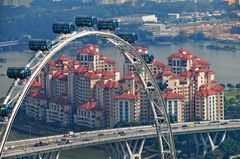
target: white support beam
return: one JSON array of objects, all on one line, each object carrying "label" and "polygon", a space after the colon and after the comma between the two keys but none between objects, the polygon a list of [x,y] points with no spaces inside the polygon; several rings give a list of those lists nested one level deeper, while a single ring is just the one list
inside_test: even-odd
[{"label": "white support beam", "polygon": [[59,159],[60,153],[60,151],[58,151],[57,150],[55,159]]},{"label": "white support beam", "polygon": [[207,138],[206,140],[201,132],[200,136],[203,144],[203,156],[205,156],[207,152]]},{"label": "white support beam", "polygon": [[[212,152],[213,151],[218,147],[216,145],[215,147],[214,141],[213,141],[211,136],[209,132],[207,134],[210,144]],[[215,134],[214,138],[216,138],[217,134]]]}]

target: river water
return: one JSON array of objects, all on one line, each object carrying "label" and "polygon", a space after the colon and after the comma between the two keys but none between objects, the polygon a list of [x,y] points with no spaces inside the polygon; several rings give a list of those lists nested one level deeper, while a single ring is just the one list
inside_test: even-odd
[{"label": "river water", "polygon": [[[149,52],[153,54],[155,57],[165,63],[167,63],[167,57],[173,53],[177,52],[178,48],[182,47],[186,48],[191,51],[193,54],[198,56],[202,59],[207,61],[211,64],[212,70],[216,72],[216,77],[215,75],[216,80],[220,83],[234,83],[232,84],[240,83],[240,52],[221,51],[213,50],[206,49],[205,47],[207,43],[195,43],[190,42],[176,45],[162,46],[156,45],[152,45],[144,46],[149,48]],[[0,55],[1,58],[6,58],[8,63],[0,63],[1,67],[0,68],[0,74],[5,73],[7,69],[7,67],[12,66],[24,66],[29,59],[34,55],[30,52],[19,52],[15,51],[13,52],[1,52]],[[61,156],[62,159],[69,159],[67,158],[76,159],[103,159],[107,157],[103,151],[90,148],[80,148],[82,149],[77,149],[69,151],[64,152]],[[104,47],[100,48],[101,52],[106,54],[109,57],[117,61],[117,65],[122,68],[123,57],[121,56],[119,52],[116,48],[112,47]],[[8,79],[6,76],[0,76],[0,97],[4,97],[13,80]],[[64,53],[67,54],[72,55],[73,51],[65,50],[58,53],[60,54]],[[18,136],[25,135],[18,132],[13,133]]]},{"label": "river water", "polygon": [[[220,83],[234,83],[232,84],[240,83],[240,52],[223,51],[211,50],[205,48],[206,43],[197,43],[190,42],[176,45],[165,46],[153,45],[145,46],[149,48],[149,52],[153,54],[157,58],[167,64],[167,57],[173,53],[177,52],[178,48],[182,47],[186,48],[191,51],[195,55],[199,56],[200,58],[209,62],[213,70],[216,74],[215,76],[217,81]],[[8,60],[7,63],[0,63],[2,66],[0,69],[0,74],[5,73],[7,69],[7,67],[12,66],[23,66],[29,60],[33,53],[27,52],[18,52],[1,52],[0,55],[1,58],[5,58]],[[100,49],[100,51],[115,60],[121,69],[123,59],[117,50],[113,47],[105,47]],[[13,80],[11,80],[6,77],[0,76],[0,97],[5,95]],[[73,54],[65,50],[64,52],[59,52],[62,53]]]}]

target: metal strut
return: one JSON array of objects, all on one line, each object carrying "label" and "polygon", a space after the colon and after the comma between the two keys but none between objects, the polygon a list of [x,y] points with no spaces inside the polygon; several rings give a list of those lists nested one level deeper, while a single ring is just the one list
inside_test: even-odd
[{"label": "metal strut", "polygon": [[[134,48],[130,48],[133,50],[129,53],[129,48],[123,45],[118,45],[123,54],[128,60],[128,61],[132,63],[136,73],[145,89],[149,99],[154,118],[159,142],[160,146],[160,150],[162,159],[175,159],[176,155],[174,141],[170,123],[168,115],[166,109],[166,105],[162,97],[161,91],[160,90],[150,70],[145,62],[142,58]],[[150,86],[147,86],[146,82],[144,78],[145,73],[148,77],[151,84]],[[163,129],[168,132],[167,134],[163,134]]]}]

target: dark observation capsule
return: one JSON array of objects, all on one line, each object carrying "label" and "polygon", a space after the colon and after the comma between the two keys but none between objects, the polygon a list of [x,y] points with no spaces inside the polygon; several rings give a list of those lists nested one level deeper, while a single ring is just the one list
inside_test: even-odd
[{"label": "dark observation capsule", "polygon": [[158,83],[159,87],[161,91],[165,91],[167,89],[168,85],[167,83],[163,81],[163,82]]},{"label": "dark observation capsule", "polygon": [[31,74],[31,72],[30,68],[26,67],[9,67],[7,70],[7,75],[9,78],[18,79],[18,78],[23,80],[24,79],[28,78]]},{"label": "dark observation capsule", "polygon": [[75,29],[75,25],[73,23],[63,22],[57,22],[53,24],[52,27],[53,32],[59,34],[71,34]]},{"label": "dark observation capsule", "polygon": [[97,23],[97,18],[89,16],[85,17],[87,16],[78,16],[77,18],[76,16],[75,22],[76,26],[81,27],[94,27]]},{"label": "dark observation capsule", "polygon": [[118,27],[118,21],[116,20],[98,20],[97,23],[97,28],[100,30],[108,30],[112,31],[117,29]]},{"label": "dark observation capsule", "polygon": [[12,107],[13,108],[11,105],[7,104],[3,104],[1,105],[0,106],[0,115],[1,117],[5,117],[9,115],[12,111]]},{"label": "dark observation capsule", "polygon": [[116,35],[125,41],[129,42],[130,43],[135,43],[133,42],[137,41],[137,35],[133,33],[120,33]]},{"label": "dark observation capsule", "polygon": [[29,49],[33,51],[49,51],[52,47],[52,42],[48,40],[40,39],[33,39],[29,41]]},{"label": "dark observation capsule", "polygon": [[145,54],[141,55],[147,64],[149,64],[153,62],[154,60],[154,56],[150,54]]}]

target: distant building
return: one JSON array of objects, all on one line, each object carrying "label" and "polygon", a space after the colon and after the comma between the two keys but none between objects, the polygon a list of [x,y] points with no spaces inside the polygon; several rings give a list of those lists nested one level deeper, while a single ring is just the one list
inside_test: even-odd
[{"label": "distant building", "polygon": [[102,126],[102,120],[103,116],[101,108],[99,108],[93,100],[91,100],[81,105],[77,106],[77,112],[74,116],[74,121],[77,125],[86,127],[94,129],[101,128]]},{"label": "distant building", "polygon": [[180,18],[180,14],[178,13],[168,13],[168,17],[171,19],[176,19]]},{"label": "distant building", "polygon": [[47,119],[46,115],[48,106],[47,98],[40,90],[36,90],[32,91],[30,89],[29,93],[24,100],[23,105],[25,106],[26,114],[30,117],[32,117],[37,120],[45,120]]},{"label": "distant building", "polygon": [[[202,120],[216,120],[214,119],[220,120],[224,119],[224,107],[223,109],[224,101],[222,97],[224,93],[224,89],[218,84],[216,82],[214,78],[214,72],[210,69],[210,65],[208,62],[201,60],[198,56],[193,56],[191,52],[181,47],[178,52],[169,56],[168,59],[168,66],[170,67],[170,71],[165,71],[162,75],[162,79],[168,83],[168,87],[172,89],[174,93],[178,93],[184,95],[184,121],[191,121],[196,117]],[[210,95],[214,95],[214,99],[218,98],[213,105],[208,102],[202,105],[201,106],[202,102],[206,102],[207,100],[199,97],[207,97]],[[202,106],[206,107],[207,109],[216,110],[218,111],[214,111],[215,115],[213,116],[205,116],[207,112],[199,111]],[[207,93],[201,93],[206,91],[203,91],[203,86],[207,91]],[[214,90],[217,85],[217,90],[218,91]],[[209,95],[204,96],[208,93]]]},{"label": "distant building", "polygon": [[97,3],[100,4],[108,5],[109,4],[122,4],[131,0],[97,0]]},{"label": "distant building", "polygon": [[102,110],[103,112],[103,121],[102,126],[105,128],[109,128],[114,126],[113,120],[114,104],[114,96],[116,96],[118,94],[119,90],[119,82],[111,80],[100,80],[96,83],[95,90],[95,96],[97,103]]},{"label": "distant building", "polygon": [[70,102],[70,101],[67,100],[66,97],[55,97],[49,101],[49,108],[47,110],[47,122],[52,122],[59,123],[63,126],[66,126],[71,123],[71,120],[72,106]]},{"label": "distant building", "polygon": [[[64,126],[74,122],[78,125],[91,128],[109,128],[113,127],[120,122],[139,122],[149,124],[154,122],[152,110],[147,94],[131,63],[126,58],[123,65],[123,73],[120,78],[120,71],[116,66],[116,62],[109,58],[99,52],[99,47],[89,43],[85,48],[76,52],[75,60],[71,60],[65,55],[61,55],[59,58],[49,61],[39,76],[33,83],[31,88],[24,102],[27,115],[39,120],[45,120],[48,122],[55,122]],[[159,84],[163,82],[167,83],[168,87],[162,90],[164,101],[165,99],[167,113],[169,114],[171,122],[181,122],[192,121],[197,119],[204,120],[220,120],[224,119],[224,89],[220,86],[215,79],[215,73],[210,69],[210,65],[207,61],[201,60],[198,56],[194,56],[191,51],[181,47],[177,52],[169,56],[167,65],[156,59],[154,59],[147,64],[154,77]],[[134,46],[138,53],[144,57],[150,56],[148,48],[139,46]],[[146,83],[149,81],[149,76],[142,70],[141,75]]]},{"label": "distant building", "polygon": [[176,93],[173,93],[172,90],[171,90],[167,91],[167,92],[163,94],[163,97],[166,103],[167,112],[169,115],[171,122],[177,122],[179,123],[184,122],[184,96],[180,94]]},{"label": "distant building", "polygon": [[138,23],[153,22],[157,22],[157,17],[154,15],[138,14],[133,14],[135,15],[130,15],[122,17],[118,17],[117,19],[122,22],[131,23],[135,24]]},{"label": "distant building", "polygon": [[16,7],[21,6],[27,6],[33,1],[31,0],[1,0],[0,3],[0,5],[5,6],[12,6]]},{"label": "distant building", "polygon": [[114,97],[114,109],[113,114],[114,118],[113,123],[114,121],[114,125],[120,122],[130,123],[131,122],[140,122],[140,101],[138,96],[130,92],[132,91],[129,90],[127,90],[121,94]]},{"label": "distant building", "polygon": [[162,34],[166,29],[166,28],[165,24],[155,23],[143,23],[145,24],[141,27],[143,31],[144,30],[145,30],[152,33],[153,35],[153,37],[157,37],[161,36],[161,32]]}]

